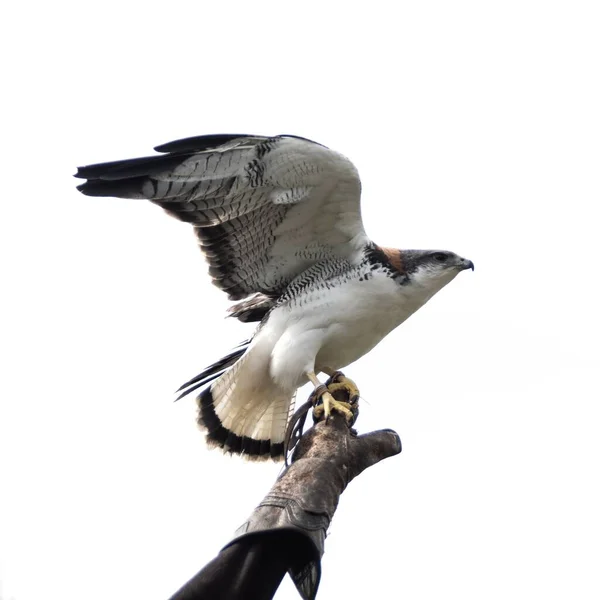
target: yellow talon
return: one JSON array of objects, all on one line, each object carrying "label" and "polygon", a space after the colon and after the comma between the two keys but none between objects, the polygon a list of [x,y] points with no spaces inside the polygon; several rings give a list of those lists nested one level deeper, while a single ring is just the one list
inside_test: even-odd
[{"label": "yellow talon", "polygon": [[[359,392],[354,382],[346,378],[341,372],[334,372],[325,385],[321,385],[313,372],[307,374],[309,379],[315,386],[315,390],[313,393],[313,417],[316,422],[324,418],[327,421],[333,412],[337,412],[343,415],[349,427],[354,423],[358,414],[358,406]],[[333,393],[337,393],[338,397],[347,398],[347,401],[334,399]]]},{"label": "yellow talon", "polygon": [[326,421],[327,421],[333,412],[338,412],[344,416],[349,426],[351,426],[355,419],[352,409],[351,404],[347,402],[343,402],[335,400],[329,391],[324,391],[321,396],[322,403],[315,406],[313,413],[315,420],[320,420],[324,417]]},{"label": "yellow talon", "polygon": [[334,394],[337,392],[343,392],[348,398],[350,403],[354,402],[360,397],[360,393],[354,382],[343,377],[344,381],[341,380],[327,385],[327,388],[330,393]]}]

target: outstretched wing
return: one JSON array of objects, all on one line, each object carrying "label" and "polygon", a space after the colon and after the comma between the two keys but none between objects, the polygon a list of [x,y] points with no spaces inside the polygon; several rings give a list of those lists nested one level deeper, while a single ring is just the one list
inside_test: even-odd
[{"label": "outstretched wing", "polygon": [[79,167],[76,177],[88,179],[77,188],[86,195],[147,199],[159,205],[172,215],[193,225],[201,247],[208,261],[213,282],[233,300],[242,299],[256,292],[277,298],[292,279],[319,260],[334,255],[351,259],[368,242],[360,216],[360,180],[354,165],[343,156],[315,142],[292,136],[267,137],[242,135],[212,135],[185,139],[155,147],[162,155]]}]

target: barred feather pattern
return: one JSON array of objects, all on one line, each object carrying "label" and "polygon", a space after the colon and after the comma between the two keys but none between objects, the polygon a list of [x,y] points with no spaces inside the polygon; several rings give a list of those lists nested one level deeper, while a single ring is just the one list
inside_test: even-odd
[{"label": "barred feather pattern", "polygon": [[343,156],[315,142],[292,136],[253,136],[215,135],[182,140],[157,147],[164,155],[81,167],[76,175],[89,180],[78,188],[85,194],[148,199],[182,221],[191,223],[207,261],[213,282],[233,300],[240,300],[256,292],[278,298],[292,280],[314,263],[327,257],[348,258],[361,249],[368,240],[363,228],[360,212],[360,181],[355,167]]},{"label": "barred feather pattern", "polygon": [[263,294],[257,294],[253,296],[237,303],[228,309],[229,316],[236,318],[242,322],[251,322],[262,321],[275,304],[276,299],[270,297]]},{"label": "barred feather pattern", "polygon": [[207,430],[207,437],[209,444],[221,447],[225,451],[241,453],[251,458],[280,458],[283,451],[283,441],[288,420],[293,410],[295,390],[285,389],[277,385],[269,375],[270,356],[271,346],[260,342],[250,349],[246,354],[199,396],[199,425]]}]

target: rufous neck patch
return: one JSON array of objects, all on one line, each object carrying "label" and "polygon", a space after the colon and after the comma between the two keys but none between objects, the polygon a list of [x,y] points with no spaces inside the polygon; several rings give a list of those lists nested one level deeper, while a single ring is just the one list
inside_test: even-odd
[{"label": "rufous neck patch", "polygon": [[392,267],[400,272],[404,272],[404,268],[401,254],[401,250],[393,248],[380,247],[380,250],[384,253]]}]

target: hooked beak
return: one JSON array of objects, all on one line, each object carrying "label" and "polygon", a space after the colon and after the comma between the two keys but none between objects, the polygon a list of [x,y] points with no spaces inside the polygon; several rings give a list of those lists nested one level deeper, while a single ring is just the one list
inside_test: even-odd
[{"label": "hooked beak", "polygon": [[471,260],[465,259],[463,257],[462,261],[461,270],[465,270],[470,269],[474,272],[474,264]]}]

